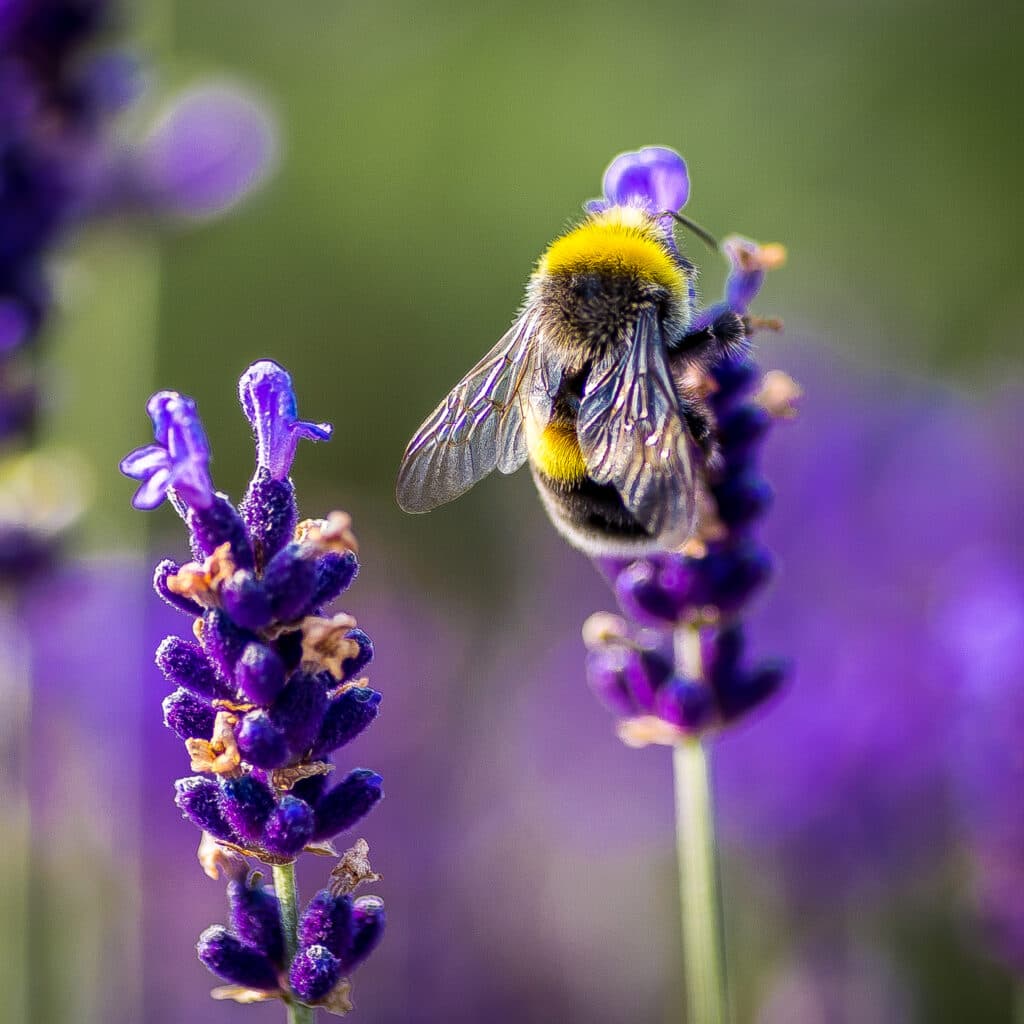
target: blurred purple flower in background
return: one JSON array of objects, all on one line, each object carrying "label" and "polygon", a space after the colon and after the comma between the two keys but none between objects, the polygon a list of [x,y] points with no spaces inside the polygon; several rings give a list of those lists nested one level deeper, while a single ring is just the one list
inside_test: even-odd
[{"label": "blurred purple flower in background", "polygon": [[[39,356],[35,342],[49,321],[53,303],[49,269],[56,250],[76,229],[103,215],[121,213],[206,217],[228,210],[266,178],[276,160],[275,131],[263,107],[235,86],[197,86],[176,98],[139,147],[123,141],[117,130],[116,116],[142,95],[143,77],[139,63],[128,54],[98,49],[117,22],[120,5],[109,0],[4,0],[0,22],[0,442],[6,449],[26,447],[34,433],[40,400]],[[54,536],[15,514],[0,517],[0,575],[23,572],[52,554]]]},{"label": "blurred purple flower in background", "polygon": [[209,217],[227,211],[267,178],[277,161],[277,135],[263,105],[239,86],[207,83],[178,94],[163,112],[141,146],[130,169],[139,200],[155,212],[191,217]]},{"label": "blurred purple flower in background", "polygon": [[992,531],[1002,513],[1001,480],[979,417],[969,403],[940,388],[857,369],[834,354],[786,353],[808,392],[801,411],[810,429],[793,433],[766,460],[780,495],[765,537],[780,554],[780,586],[753,618],[752,630],[761,637],[790,636],[797,668],[793,685],[771,716],[771,728],[741,729],[722,740],[718,776],[725,839],[757,857],[773,851],[790,881],[793,900],[809,900],[824,916],[867,883],[903,884],[909,874],[936,867],[950,837],[949,771],[964,768],[955,735],[962,664],[935,635],[940,593],[953,582],[958,600],[970,578],[949,576],[963,549]]},{"label": "blurred purple flower in background", "polygon": [[[998,839],[1007,864],[1024,864],[1016,830],[1018,732],[1010,713],[1020,690],[1014,624],[1020,550],[1014,495],[1022,485],[1011,452],[994,445],[1007,423],[938,387],[861,368],[818,346],[772,343],[778,357],[807,387],[799,429],[779,433],[764,463],[779,492],[764,538],[776,554],[780,584],[751,614],[751,631],[760,645],[786,645],[798,665],[793,681],[766,716],[721,738],[716,761],[723,832],[731,847],[730,880],[738,871],[753,885],[781,870],[818,927],[850,928],[848,893],[902,891],[951,854],[946,815],[949,772],[978,774],[968,790],[994,828],[976,818],[972,840],[979,854]],[[353,741],[372,745],[374,767],[403,783],[372,815],[375,863],[404,914],[381,950],[359,969],[374,998],[364,1013],[380,1022],[583,1019],[601,1024],[652,1019],[676,998],[674,909],[663,896],[671,878],[671,784],[661,759],[618,744],[582,682],[575,628],[607,589],[582,558],[551,538],[537,511],[529,531],[520,589],[503,598],[504,618],[517,626],[481,650],[485,632],[469,608],[443,617],[418,605],[402,579],[360,580],[361,606],[381,651],[375,670],[390,680],[421,680],[428,651],[430,685],[397,685],[388,692],[389,729]],[[152,798],[181,772],[181,743],[151,711],[162,682],[145,653],[174,628],[175,610],[146,601],[137,586],[139,565],[68,568],[66,585],[34,602],[38,644],[48,651],[57,632],[67,657],[46,656],[49,675],[32,735],[45,749],[65,749],[80,778],[111,755],[103,692],[117,697],[118,732],[140,740],[116,746],[125,770],[110,789],[37,775],[40,826],[55,842],[71,805],[83,812],[85,849],[109,838],[87,830],[116,801],[127,849],[139,842],[143,949],[141,1018],[156,1024],[227,1019],[202,988],[203,967],[182,952],[221,910],[223,894],[194,881],[193,843],[170,799]],[[872,956],[848,970],[821,954],[791,963],[775,946],[767,964],[736,963],[738,980],[755,988],[764,1024],[796,1005],[813,1015],[844,992],[848,1008],[881,1007],[879,1020],[913,1020],[897,970]],[[964,659],[977,657],[980,684],[967,690],[977,717],[965,742]],[[1020,890],[1006,884],[987,905],[1002,917],[1019,907]],[[303,864],[310,893],[323,883],[319,859]],[[54,900],[79,891],[77,875],[49,888]],[[112,615],[134,647],[107,643]],[[279,1006],[244,1010],[252,1019],[278,1020]],[[964,540],[963,523],[990,540],[980,546]],[[777,927],[788,943],[804,922]],[[946,487],[954,459],[961,488]],[[970,644],[952,629],[961,613]],[[72,683],[85,670],[91,683],[85,692]],[[877,631],[875,609],[894,626]],[[991,704],[975,698],[992,686]]]},{"label": "blurred purple flower in background", "polygon": [[[1006,503],[1004,528],[989,532],[982,543],[961,553],[947,568],[947,600],[940,605],[935,620],[935,641],[959,668],[955,707],[957,727],[952,762],[962,832],[972,859],[974,904],[993,951],[1019,974],[1024,973],[1024,816],[1021,812],[1021,794],[1024,790],[1024,567],[1016,518],[1020,507]],[[1019,488],[1022,477],[1019,465],[1005,465],[1014,489]],[[991,432],[993,440],[1002,435],[998,427]]]},{"label": "blurred purple flower in background", "polygon": [[913,997],[907,982],[883,958],[862,947],[837,953],[821,949],[808,954],[805,958],[786,963],[775,977],[757,1016],[755,1024],[898,1024],[907,1024],[916,1019]]},{"label": "blurred purple flower in background", "polygon": [[[355,887],[378,878],[369,868],[366,843],[359,841],[343,857],[296,924],[295,859],[304,851],[338,856],[329,841],[361,820],[381,798],[381,775],[357,768],[331,786],[331,754],[355,738],[376,719],[381,696],[356,677],[374,655],[371,639],[344,612],[326,616],[325,609],[352,583],[358,571],[355,541],[345,514],[299,523],[290,471],[299,437],[327,440],[331,427],[300,422],[290,378],[280,365],[266,359],[250,366],[241,379],[238,393],[257,440],[256,470],[239,512],[213,485],[209,475],[209,446],[193,400],[173,392],[159,392],[148,403],[156,443],[135,450],[121,462],[122,472],[143,481],[133,504],[149,510],[167,496],[188,525],[195,562],[179,565],[167,559],[156,568],[155,590],[172,606],[193,618],[194,640],[171,634],[157,648],[156,663],[175,690],[164,702],[165,723],[184,741],[195,774],[175,783],[177,807],[203,834],[199,857],[208,874],[228,876],[232,926],[209,927],[198,940],[199,959],[230,986],[213,994],[246,1002],[271,998],[343,1012],[350,1008],[348,977],[379,943],[384,927],[383,903],[376,897],[351,898]],[[274,868],[273,893],[252,876],[243,857],[255,858]]]}]

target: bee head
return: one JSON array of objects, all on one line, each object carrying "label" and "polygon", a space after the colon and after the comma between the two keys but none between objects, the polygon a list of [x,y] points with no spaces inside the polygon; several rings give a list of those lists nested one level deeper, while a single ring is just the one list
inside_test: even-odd
[{"label": "bee head", "polygon": [[580,343],[602,346],[627,338],[640,311],[655,304],[666,319],[684,319],[692,267],[681,259],[657,218],[638,209],[618,206],[593,213],[588,219],[552,243],[539,262],[531,284],[535,295],[554,320],[559,335]]}]

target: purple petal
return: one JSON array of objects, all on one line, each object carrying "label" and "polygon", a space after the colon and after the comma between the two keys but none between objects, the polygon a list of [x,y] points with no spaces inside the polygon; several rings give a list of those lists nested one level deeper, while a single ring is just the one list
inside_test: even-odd
[{"label": "purple petal", "polygon": [[1,299],[0,304],[0,354],[12,351],[20,346],[26,339],[31,329],[31,319],[21,304],[9,299]]},{"label": "purple petal", "polygon": [[139,510],[151,510],[159,506],[166,496],[171,480],[171,474],[169,469],[160,469],[151,475],[137,490],[132,499],[132,506]]},{"label": "purple petal", "polygon": [[299,439],[328,440],[333,428],[327,423],[316,424],[298,419],[296,397],[290,376],[284,368],[272,360],[260,360],[249,367],[239,380],[239,401],[256,434],[258,466],[267,470],[274,480],[284,480],[288,477]]},{"label": "purple petal", "polygon": [[740,314],[745,313],[761,288],[765,277],[765,271],[757,259],[758,247],[756,243],[738,236],[733,236],[724,240],[722,247],[730,261],[731,267],[725,286],[725,300],[728,307]]},{"label": "purple petal", "polygon": [[326,998],[342,977],[342,969],[340,961],[323,945],[314,945],[299,950],[290,966],[289,979],[291,988],[295,996],[305,1003],[312,1004]]},{"label": "purple petal", "polygon": [[213,486],[209,474],[209,446],[194,400],[176,392],[162,391],[153,395],[147,404],[147,410],[152,420],[156,443],[138,448],[125,457],[120,464],[121,471],[129,476],[144,481],[133,499],[133,505],[140,509],[151,509],[161,503],[170,488],[174,488],[186,505],[196,509],[208,508],[213,500]]},{"label": "purple petal", "polygon": [[622,153],[614,159],[605,173],[603,185],[606,198],[613,205],[638,205],[650,212],[677,211],[685,205],[689,194],[689,182],[685,161],[671,149],[660,147],[646,147],[637,152]]},{"label": "purple petal", "polygon": [[221,926],[212,926],[203,932],[197,945],[197,952],[200,960],[209,970],[228,982],[248,988],[272,991],[278,987],[277,971],[269,958],[260,950],[247,946]]},{"label": "purple petal", "polygon": [[119,464],[120,471],[126,476],[136,479],[142,479],[151,475],[161,468],[169,468],[169,462],[168,455],[165,449],[155,444],[151,444],[137,448],[124,457]]}]

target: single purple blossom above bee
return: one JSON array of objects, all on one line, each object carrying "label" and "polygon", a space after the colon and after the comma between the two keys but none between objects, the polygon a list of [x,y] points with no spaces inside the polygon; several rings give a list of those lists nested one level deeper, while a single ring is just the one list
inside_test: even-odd
[{"label": "single purple blossom above bee", "polygon": [[685,161],[674,150],[664,147],[643,147],[637,152],[622,153],[612,161],[605,173],[603,181],[604,198],[590,201],[585,206],[591,212],[607,209],[612,206],[638,206],[651,214],[672,213],[682,209],[689,197],[689,178]]}]

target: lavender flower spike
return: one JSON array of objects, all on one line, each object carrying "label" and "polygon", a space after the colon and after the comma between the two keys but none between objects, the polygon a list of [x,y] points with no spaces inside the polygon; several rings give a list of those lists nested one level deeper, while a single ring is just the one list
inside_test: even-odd
[{"label": "lavender flower spike", "polygon": [[173,391],[164,391],[153,395],[147,406],[154,428],[155,443],[138,448],[125,457],[120,464],[121,473],[143,482],[131,502],[140,511],[156,508],[173,489],[187,506],[202,509],[209,508],[213,501],[214,491],[209,472],[210,449],[194,400]]},{"label": "lavender flower spike", "polygon": [[[312,1006],[341,1014],[351,1007],[349,974],[381,936],[383,907],[375,897],[361,917],[345,914],[332,948],[297,941],[298,905],[294,862],[305,850],[331,855],[331,840],[367,815],[382,796],[380,774],[359,768],[328,789],[329,758],[376,719],[381,694],[351,679],[373,657],[372,641],[345,612],[328,613],[327,606],[352,583],[359,569],[350,518],[341,512],[299,523],[294,488],[288,476],[299,438],[328,439],[330,426],[299,421],[289,374],[267,359],[250,366],[238,384],[242,406],[256,433],[258,463],[239,512],[225,493],[214,493],[209,473],[210,450],[193,401],[175,392],[160,392],[148,402],[156,442],[135,451],[122,462],[122,472],[144,482],[132,502],[139,508],[153,508],[169,493],[189,529],[194,561],[161,561],[154,583],[157,594],[194,619],[190,638],[168,637],[157,650],[157,663],[175,691],[164,702],[165,722],[183,741],[194,775],[177,780],[175,800],[183,815],[204,833],[199,856],[208,875],[231,860],[232,928],[209,928],[199,940],[199,959],[229,984],[213,994],[243,1002],[281,998],[295,1022],[312,1022]],[[343,902],[360,883],[379,880],[369,867],[366,841],[358,840],[333,871],[328,895]],[[246,857],[262,861],[274,874],[273,896],[247,875]]]},{"label": "lavender flower spike", "polygon": [[257,445],[257,466],[267,470],[272,478],[279,481],[285,480],[289,475],[299,439],[304,438],[316,441],[328,440],[332,432],[331,424],[318,424],[298,419],[296,398],[290,376],[280,365],[271,360],[261,360],[251,365],[239,381],[239,397],[245,414],[255,430]]},{"label": "lavender flower spike", "polygon": [[[765,704],[784,684],[788,666],[778,660],[749,662],[741,617],[749,602],[771,575],[772,559],[757,533],[774,492],[761,474],[759,455],[773,419],[791,418],[800,389],[784,374],[763,375],[748,353],[747,338],[754,329],[776,324],[747,314],[768,270],[781,265],[786,255],[781,245],[762,246],[734,235],[721,248],[731,265],[722,302],[697,310],[695,291],[689,289],[688,337],[711,336],[718,343],[701,357],[689,352],[675,365],[676,379],[687,379],[693,396],[704,396],[703,441],[690,437],[694,516],[687,535],[662,538],[664,548],[629,562],[613,552],[598,556],[598,567],[613,586],[624,616],[597,613],[584,625],[588,681],[597,698],[618,718],[618,737],[632,748],[655,743],[672,747],[678,809],[685,809],[677,824],[688,1019],[717,1023],[726,1019],[726,989],[721,957],[721,925],[716,908],[713,815],[704,736],[728,726]],[[605,209],[627,226],[635,209],[661,222],[670,243],[674,215],[688,199],[689,185],[684,161],[671,150],[652,147],[616,157],[604,176],[605,200],[586,205],[593,214]],[[679,392],[679,412],[693,411],[692,399]]]}]

